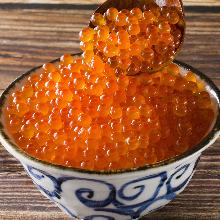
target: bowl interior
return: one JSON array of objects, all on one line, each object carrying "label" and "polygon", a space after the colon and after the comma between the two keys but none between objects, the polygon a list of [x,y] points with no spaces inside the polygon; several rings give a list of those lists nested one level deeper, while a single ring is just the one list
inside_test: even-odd
[{"label": "bowl interior", "polygon": [[[156,163],[151,165],[147,165],[143,167],[132,169],[115,171],[118,173],[125,172],[129,172],[135,170],[141,170],[149,168],[156,167],[171,163],[179,160],[191,155],[196,152],[205,150],[206,148],[213,139],[216,139],[219,133],[220,129],[220,93],[218,89],[215,85],[209,78],[199,71],[188,65],[179,61],[173,61],[179,66],[181,74],[185,75],[189,70],[195,73],[197,78],[203,81],[206,89],[209,93],[213,102],[214,106],[214,112],[215,116],[211,126],[209,130],[204,137],[201,142],[191,149],[182,154],[170,159]],[[68,169],[76,171],[93,173],[106,173],[102,171],[90,171],[82,170],[77,168],[73,168],[65,167],[61,165],[50,164],[50,163],[39,160],[27,154],[22,150],[18,147],[16,145],[11,136],[4,126],[5,124],[4,118],[2,113],[5,105],[7,103],[7,99],[8,95],[15,91],[23,85],[23,79],[33,74],[40,74],[42,70],[41,69],[41,65],[25,73],[19,77],[13,82],[7,88],[3,93],[0,98],[0,104],[1,102],[0,111],[0,139],[4,139],[8,143],[7,148],[10,152],[16,151],[17,153],[22,155],[22,156],[32,160],[58,168],[64,169]],[[57,59],[51,62],[57,65],[59,60]],[[106,172],[111,174],[111,170]],[[78,56],[79,54],[73,55]]]}]

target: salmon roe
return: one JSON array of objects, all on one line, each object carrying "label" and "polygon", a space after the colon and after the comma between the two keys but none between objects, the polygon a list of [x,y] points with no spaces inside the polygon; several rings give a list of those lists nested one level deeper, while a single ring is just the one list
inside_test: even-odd
[{"label": "salmon roe", "polygon": [[178,25],[180,18],[178,10],[157,7],[142,11],[137,8],[119,11],[114,8],[108,9],[104,15],[97,13],[90,18],[95,28],[87,27],[80,32],[80,47],[84,51],[81,57],[73,57],[68,54],[63,55],[58,64],[47,63],[37,72],[24,79],[21,87],[17,86],[9,96],[3,112],[6,126],[8,132],[18,146],[30,155],[44,161],[69,167],[91,170],[115,170],[135,168],[165,160],[181,154],[199,143],[209,129],[214,119],[213,103],[209,94],[205,89],[204,83],[191,72],[181,75],[179,67],[175,64],[170,64],[156,73],[148,74],[149,70],[156,69],[172,59],[182,37]]},{"label": "salmon roe", "polygon": [[125,10],[119,11],[115,8],[110,8],[102,15],[99,13],[94,13],[90,19],[91,23],[94,27],[94,29],[86,27],[80,32],[81,48],[84,52],[85,56],[90,51],[97,55],[101,55],[102,60],[110,64],[114,68],[116,67],[117,74],[131,75],[135,75],[141,72],[151,72],[159,69],[174,59],[175,54],[180,45],[182,35],[183,21],[181,17],[181,10],[177,7],[160,7],[155,4],[148,9],[133,8],[132,10]]},{"label": "salmon roe", "polygon": [[[87,65],[82,57],[74,58],[67,55],[61,57],[60,65],[45,64],[38,79],[37,73],[30,75],[28,79],[24,79],[22,88],[16,88],[8,97],[8,101],[4,110],[5,122],[9,133],[19,147],[32,156],[45,161],[66,166],[91,170],[114,170],[138,167],[168,159],[184,152],[191,148],[200,141],[209,129],[214,117],[213,106],[209,93],[201,86],[202,82],[190,71],[185,76],[181,76],[177,65],[171,64],[159,72],[150,75],[145,73],[135,76],[121,75],[117,77],[114,73],[115,69],[97,58]],[[36,83],[36,78],[42,86],[38,87]],[[104,70],[99,72],[99,67]]]}]

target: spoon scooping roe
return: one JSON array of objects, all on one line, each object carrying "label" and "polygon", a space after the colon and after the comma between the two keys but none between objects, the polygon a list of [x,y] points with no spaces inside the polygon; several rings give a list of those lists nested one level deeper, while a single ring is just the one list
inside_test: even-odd
[{"label": "spoon scooping roe", "polygon": [[135,75],[141,72],[154,72],[165,66],[174,59],[174,56],[179,48],[183,38],[183,30],[184,22],[182,16],[182,11],[177,7],[160,7],[156,4],[150,7],[145,7],[143,11],[139,8],[134,8],[130,10],[126,9],[119,11],[115,8],[108,8],[104,14],[94,13],[91,18],[91,27],[84,28],[80,33],[80,48],[84,51],[83,55],[86,61],[90,62],[94,54],[100,56],[103,61],[109,63],[115,70],[116,75],[124,74],[129,75]]},{"label": "spoon scooping roe", "polygon": [[[81,57],[74,57],[68,54],[63,55],[57,64],[47,63],[35,73],[25,78],[21,82],[7,98],[7,102],[4,111],[4,118],[8,132],[18,146],[31,156],[51,163],[71,167],[90,170],[118,170],[135,168],[169,159],[181,154],[194,147],[207,134],[214,119],[214,107],[210,95],[205,89],[204,83],[193,73],[188,71],[185,75],[181,75],[182,71],[178,65],[171,63],[183,36],[179,28],[182,21],[181,13],[176,8],[156,7],[146,8],[142,11],[140,8],[124,9],[119,11],[115,8],[108,8],[104,14],[96,13],[92,15],[91,20],[93,27],[86,27],[79,34],[81,42],[80,47],[84,51]],[[156,68],[161,71],[155,72]]]}]

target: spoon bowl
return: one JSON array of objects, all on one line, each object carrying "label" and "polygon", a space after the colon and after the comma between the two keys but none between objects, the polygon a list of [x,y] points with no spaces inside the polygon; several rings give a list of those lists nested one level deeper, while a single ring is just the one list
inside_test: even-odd
[{"label": "spoon bowl", "polygon": [[[154,67],[154,68],[148,70],[149,73],[158,71],[173,61],[176,55],[180,50],[183,44],[185,33],[185,17],[184,13],[182,0],[107,0],[96,9],[94,13],[98,13],[103,14],[110,8],[115,8],[119,11],[127,9],[128,10],[130,10],[134,8],[139,8],[143,11],[155,9],[156,8],[161,10],[159,11],[166,10],[175,11],[179,14],[179,19],[178,23],[172,25],[172,27],[174,27],[179,30],[180,30],[181,34],[178,44],[175,48],[174,54],[171,59],[168,58],[163,64],[158,67]],[[93,28],[95,27],[90,20],[89,26]]]}]

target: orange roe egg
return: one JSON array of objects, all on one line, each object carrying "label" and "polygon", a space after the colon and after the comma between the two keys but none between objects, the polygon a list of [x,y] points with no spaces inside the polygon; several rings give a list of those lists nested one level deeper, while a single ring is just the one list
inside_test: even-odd
[{"label": "orange roe egg", "polygon": [[116,17],[115,20],[115,24],[118,26],[124,26],[128,23],[126,21],[127,17],[126,14],[122,13],[124,12],[119,12]]},{"label": "orange roe egg", "polygon": [[107,44],[103,50],[105,56],[108,57],[113,57],[118,55],[119,53],[119,48],[115,45],[111,44]]},{"label": "orange roe egg", "polygon": [[131,120],[139,119],[140,117],[140,112],[138,108],[134,106],[131,106],[126,109],[126,113],[127,117]]},{"label": "orange roe egg", "polygon": [[80,30],[79,36],[80,40],[84,42],[88,42],[93,40],[95,32],[92,28],[87,27],[85,28],[81,31]]},{"label": "orange roe egg", "polygon": [[106,12],[105,14],[107,19],[110,21],[115,21],[118,14],[118,10],[115,8],[109,8]]},{"label": "orange roe egg", "polygon": [[28,98],[33,96],[34,92],[33,87],[32,89],[31,85],[26,84],[28,85],[22,87],[22,91],[24,98]]},{"label": "orange roe egg", "polygon": [[135,25],[139,24],[138,18],[134,15],[131,14],[129,15],[128,16],[126,19],[128,25],[135,24],[137,24]]},{"label": "orange roe egg", "polygon": [[13,113],[20,117],[24,116],[26,112],[27,113],[29,110],[29,108],[27,104],[22,103],[18,103],[16,106],[16,109],[17,111]]},{"label": "orange roe egg", "polygon": [[50,80],[53,80],[55,82],[59,82],[61,80],[61,76],[60,76],[59,72],[55,71],[54,72],[50,72],[48,76]]},{"label": "orange roe egg", "polygon": [[89,91],[89,95],[97,96],[101,96],[103,92],[103,87],[101,85],[97,84],[94,84],[90,86]]},{"label": "orange roe egg", "polygon": [[68,65],[73,63],[74,59],[73,58],[70,54],[64,54],[60,59],[61,63],[66,66],[68,66]]},{"label": "orange roe egg", "polygon": [[26,139],[30,139],[34,136],[35,132],[35,128],[33,124],[24,124],[21,128],[21,132],[22,136],[26,138]]},{"label": "orange roe egg", "polygon": [[38,132],[40,133],[37,133],[35,138],[36,142],[37,145],[40,146],[46,145],[46,143],[49,139],[48,135],[44,133]]},{"label": "orange roe egg", "polygon": [[42,119],[43,120],[38,121],[35,125],[36,130],[39,131],[46,133],[50,130],[50,126],[49,125],[46,121]]},{"label": "orange roe egg", "polygon": [[88,129],[89,134],[91,139],[100,139],[102,134],[102,131],[99,125],[93,124],[95,125],[91,125]]},{"label": "orange roe egg", "polygon": [[110,115],[112,119],[117,119],[122,117],[122,110],[120,106],[112,106],[110,110]]},{"label": "orange roe egg", "polygon": [[128,29],[128,33],[131,35],[136,35],[140,33],[140,26],[137,24],[132,24],[130,25],[129,25]]},{"label": "orange roe egg", "polygon": [[[45,70],[46,73],[55,72],[56,71],[56,67],[53,65],[55,64],[49,63],[45,64],[41,67]],[[32,76],[32,82],[34,78],[35,77],[39,77],[35,75]],[[37,80],[34,81],[37,82]]]},{"label": "orange roe egg", "polygon": [[49,111],[49,107],[47,103],[38,103],[36,106],[36,111],[40,113],[45,116],[47,115]]},{"label": "orange roe egg", "polygon": [[143,15],[142,16],[142,12],[140,8],[133,8],[130,13],[139,19],[141,19]]},{"label": "orange roe egg", "polygon": [[80,126],[85,127],[89,127],[92,121],[92,119],[89,115],[85,114],[82,114],[78,116],[78,120],[77,124]]},{"label": "orange roe egg", "polygon": [[48,123],[52,129],[57,130],[61,129],[63,126],[62,120],[59,118],[52,118],[50,119],[49,119]]},{"label": "orange roe egg", "polygon": [[105,42],[106,41],[108,40],[109,36],[109,29],[107,25],[103,26],[97,28],[97,33],[96,40]]},{"label": "orange roe egg", "polygon": [[90,21],[91,21],[94,26],[101,26],[106,24],[106,21],[103,15],[99,13],[94,13],[91,17]]},{"label": "orange roe egg", "polygon": [[104,70],[105,65],[104,64],[100,57],[96,55],[91,59],[90,66],[92,69],[93,70],[97,72],[103,72]]}]

